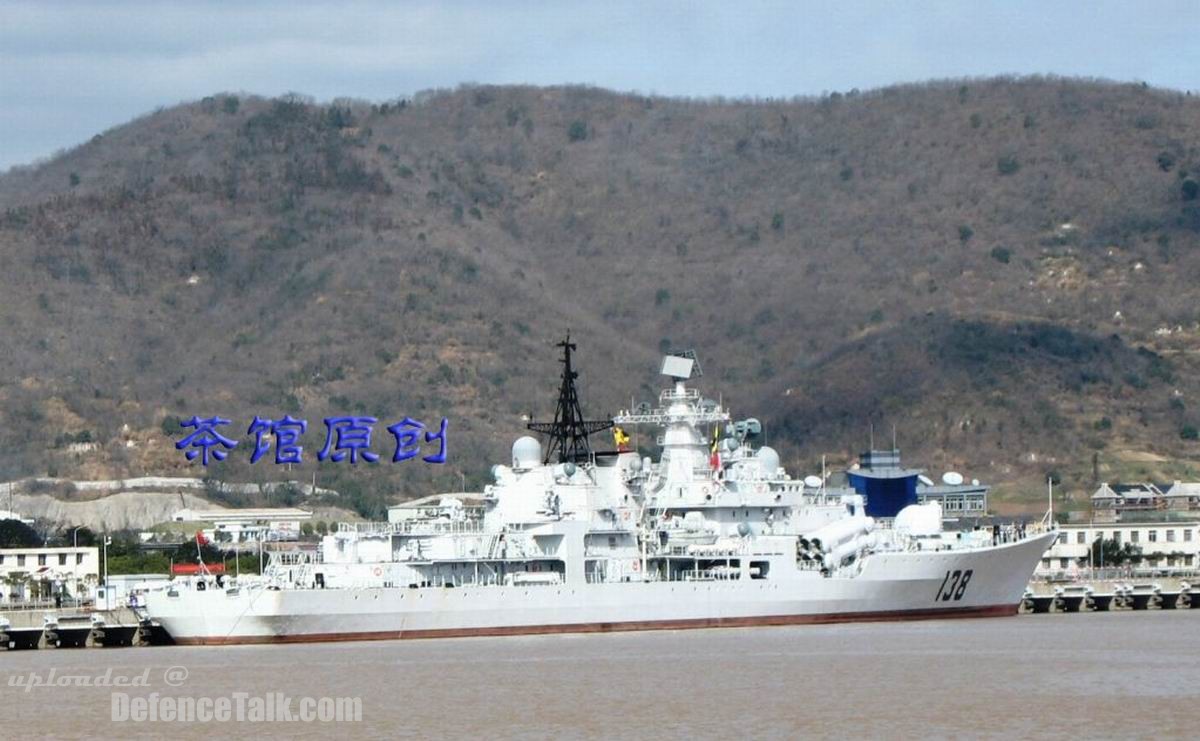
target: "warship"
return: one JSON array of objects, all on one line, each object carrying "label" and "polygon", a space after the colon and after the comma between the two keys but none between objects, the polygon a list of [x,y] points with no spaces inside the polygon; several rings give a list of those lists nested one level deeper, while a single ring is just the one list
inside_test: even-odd
[{"label": "warship", "polygon": [[[828,484],[826,475],[791,476],[772,447],[761,445],[762,425],[755,419],[734,420],[722,404],[698,393],[699,363],[692,351],[665,356],[660,371],[668,380],[655,405],[648,402],[604,420],[586,420],[581,410],[572,355],[575,344],[561,341],[563,368],[555,419],[527,425],[546,440],[524,435],[513,442],[510,462],[491,468],[492,482],[472,501],[446,496],[396,523],[342,523],[321,541],[317,552],[274,552],[261,578],[234,582],[202,576],[147,595],[145,613],[182,645],[356,640],[725,627],[1014,615],[1038,560],[1056,537],[1053,532],[1016,531],[1004,539],[989,531],[946,532],[938,503],[919,504],[914,496],[885,497]],[[630,433],[655,444],[657,460],[630,444]],[[592,440],[599,435],[612,439],[614,450],[595,450]]]}]

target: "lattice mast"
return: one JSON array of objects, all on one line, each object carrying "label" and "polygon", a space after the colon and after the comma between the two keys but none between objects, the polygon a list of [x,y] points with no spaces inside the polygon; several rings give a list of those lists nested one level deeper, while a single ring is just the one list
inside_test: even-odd
[{"label": "lattice mast", "polygon": [[531,422],[527,424],[527,429],[549,436],[549,442],[543,463],[548,465],[557,454],[557,462],[583,462],[589,460],[592,453],[588,438],[590,434],[610,428],[614,423],[610,420],[586,420],[583,416],[575,383],[578,376],[572,365],[572,352],[577,349],[568,336],[556,346],[563,348],[563,366],[562,377],[554,421],[547,423]]}]

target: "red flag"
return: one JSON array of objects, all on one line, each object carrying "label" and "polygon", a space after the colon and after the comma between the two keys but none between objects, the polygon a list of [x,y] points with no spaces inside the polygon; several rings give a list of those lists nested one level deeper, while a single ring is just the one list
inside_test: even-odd
[{"label": "red flag", "polygon": [[204,536],[203,531],[197,529],[195,536],[196,542],[198,546],[203,546],[208,544],[209,540]]}]

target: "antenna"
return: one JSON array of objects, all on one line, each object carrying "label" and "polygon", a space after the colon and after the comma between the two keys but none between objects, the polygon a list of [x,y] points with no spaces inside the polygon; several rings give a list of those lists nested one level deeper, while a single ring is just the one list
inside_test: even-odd
[{"label": "antenna", "polygon": [[668,362],[667,358],[677,358],[691,361],[689,367],[689,375],[682,380],[701,377],[703,373],[698,358],[694,349],[688,349],[669,352],[665,359],[662,373],[665,375],[675,375],[667,372],[666,368]]},{"label": "antenna", "polygon": [[573,368],[571,353],[577,348],[568,336],[556,346],[563,348],[563,367],[562,378],[554,421],[547,423],[530,422],[527,426],[529,430],[547,435],[550,439],[543,463],[548,464],[557,453],[558,462],[578,462],[587,461],[592,453],[588,439],[590,434],[613,427],[612,420],[585,420],[580,406],[578,394],[575,384],[578,374]]},{"label": "antenna", "polygon": [[874,449],[873,432],[873,421],[869,423],[869,449],[872,450]]}]

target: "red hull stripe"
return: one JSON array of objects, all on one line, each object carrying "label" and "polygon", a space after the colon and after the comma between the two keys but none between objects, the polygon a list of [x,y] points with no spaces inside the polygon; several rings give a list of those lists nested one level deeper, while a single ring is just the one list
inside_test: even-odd
[{"label": "red hull stripe", "polygon": [[296,634],[267,636],[191,637],[174,637],[175,643],[183,645],[222,645],[415,639],[569,633],[600,633],[651,630],[666,630],[841,623],[1012,616],[1017,613],[1018,605],[994,605],[981,607],[930,609],[898,611],[744,617],[542,625],[532,625],[393,631]]}]

